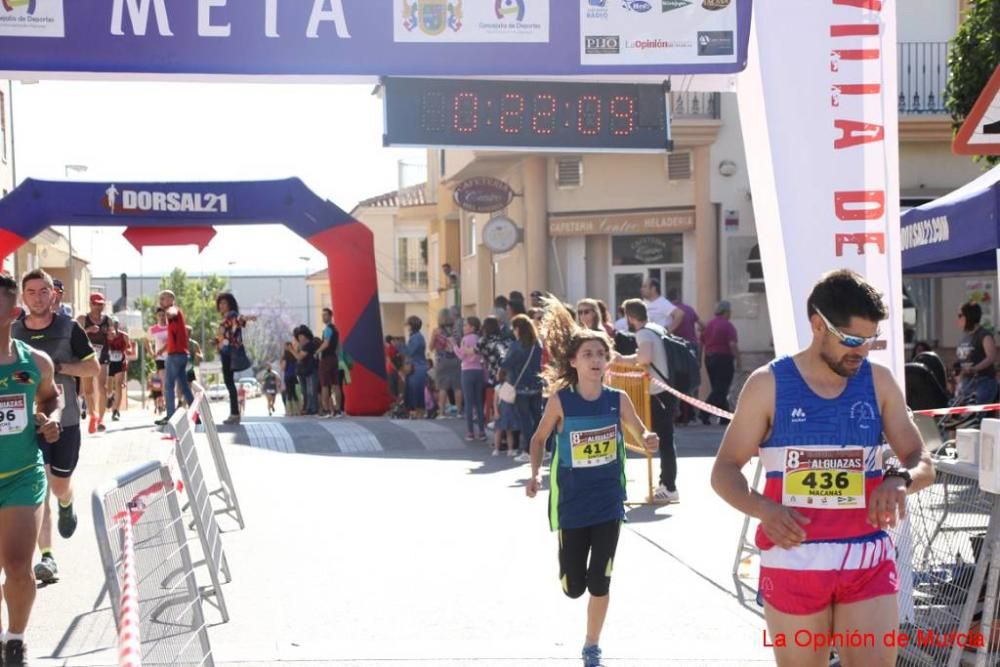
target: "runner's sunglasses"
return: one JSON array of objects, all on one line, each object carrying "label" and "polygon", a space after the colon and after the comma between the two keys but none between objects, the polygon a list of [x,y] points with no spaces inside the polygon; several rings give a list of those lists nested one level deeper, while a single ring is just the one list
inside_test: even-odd
[{"label": "runner's sunglasses", "polygon": [[876,342],[881,337],[881,332],[877,332],[873,337],[864,337],[846,334],[842,332],[834,326],[823,313],[814,307],[815,311],[823,321],[828,331],[838,338],[841,344],[849,348],[858,348],[864,345]]}]

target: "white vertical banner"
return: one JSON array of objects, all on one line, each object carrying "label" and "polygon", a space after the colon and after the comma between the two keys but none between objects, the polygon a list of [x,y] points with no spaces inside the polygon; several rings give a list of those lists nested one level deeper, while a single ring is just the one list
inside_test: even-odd
[{"label": "white vertical banner", "polygon": [[822,272],[840,268],[854,269],[884,293],[890,320],[882,325],[886,346],[872,351],[872,359],[890,367],[896,377],[903,378],[902,287],[899,221],[896,0],[770,0],[755,4],[748,69],[738,78],[740,113],[776,352],[786,355],[808,345],[811,338],[805,303],[810,289]]},{"label": "white vertical banner", "polygon": [[[889,367],[901,382],[903,376],[902,282],[899,216],[896,0],[770,0],[755,3],[748,66],[738,79],[740,113],[776,354],[791,354],[809,345],[812,337],[805,302],[814,283],[825,272],[845,267],[856,271],[883,293],[890,317],[882,326],[884,345],[872,350],[871,358]],[[910,553],[913,547],[905,523],[897,533],[901,618],[912,618]]]}]

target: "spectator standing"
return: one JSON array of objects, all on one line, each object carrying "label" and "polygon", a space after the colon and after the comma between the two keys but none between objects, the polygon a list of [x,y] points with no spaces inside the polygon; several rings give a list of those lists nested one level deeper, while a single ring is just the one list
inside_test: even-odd
[{"label": "spectator standing", "polygon": [[646,304],[649,321],[662,327],[672,332],[676,330],[683,320],[684,312],[678,309],[668,300],[662,296],[660,282],[653,278],[646,278],[640,289],[640,293]]},{"label": "spectator standing", "polygon": [[676,486],[677,470],[677,460],[674,442],[674,423],[675,399],[662,385],[662,377],[669,377],[668,362],[662,339],[664,328],[649,321],[646,305],[641,299],[629,299],[623,305],[630,329],[635,332],[635,337],[638,347],[636,355],[620,356],[615,360],[654,368],[649,376],[661,382],[650,382],[649,386],[652,430],[658,435],[660,447],[660,481],[654,492],[654,499],[663,502],[679,502],[679,493]]},{"label": "spectator standing", "polygon": [[540,376],[541,368],[542,348],[535,325],[526,315],[517,315],[512,321],[515,339],[502,363],[506,378],[516,389],[515,409],[525,450],[514,459],[518,462],[529,462],[530,458],[527,451],[527,442],[536,429],[541,418],[542,404],[542,380]]},{"label": "spectator standing", "polygon": [[498,376],[500,372],[503,359],[507,352],[510,339],[502,331],[498,318],[494,316],[487,316],[483,322],[481,331],[482,335],[477,344],[477,351],[483,360],[485,372],[485,391],[486,417],[487,421],[493,421],[498,413],[494,408],[494,397],[495,389],[499,382]]},{"label": "spectator standing", "polygon": [[[676,288],[672,288],[668,291],[667,298],[677,309],[683,311],[684,315],[680,325],[675,329],[674,333],[689,343],[699,361],[700,366],[701,352],[699,342],[699,336],[704,327],[695,309],[680,300],[679,292]],[[687,424],[693,421],[695,417],[695,408],[687,402],[681,402],[678,413],[678,423]],[[700,373],[693,378],[694,382],[688,394],[697,398],[700,388]]]},{"label": "spectator standing", "polygon": [[[731,304],[724,300],[719,302],[715,310],[715,316],[705,327],[701,336],[705,357],[705,365],[709,378],[711,390],[706,402],[725,411],[730,411],[728,396],[734,378],[738,353],[738,334],[731,322]],[[707,425],[711,419],[709,414],[702,412],[701,421]],[[720,423],[727,424],[729,420],[720,420]]]},{"label": "spectator standing", "polygon": [[411,418],[423,418],[426,407],[425,394],[427,383],[427,369],[426,342],[421,332],[422,322],[418,316],[411,316],[405,321],[410,334],[403,352],[407,371],[405,387],[405,406],[410,414]]},{"label": "spectator standing", "polygon": [[613,339],[616,329],[610,318],[610,313],[607,305],[603,300],[597,299],[596,301],[600,315],[600,320],[606,334]]},{"label": "spectator standing", "polygon": [[167,335],[167,322],[165,309],[158,306],[155,312],[156,322],[148,330],[148,336],[145,343],[149,357],[154,359],[156,371],[159,380],[161,396],[165,380],[165,370]]},{"label": "spectator standing", "polygon": [[299,384],[302,388],[303,400],[303,406],[302,415],[317,415],[319,411],[318,364],[317,353],[320,343],[308,326],[302,324],[293,331],[297,344],[294,353],[297,361],[296,370]]},{"label": "spectator standing", "polygon": [[167,316],[166,379],[164,390],[166,397],[166,416],[157,421],[157,425],[165,425],[173,415],[176,408],[175,395],[178,384],[187,405],[193,405],[193,396],[187,380],[186,367],[188,356],[188,335],[183,312],[176,304],[175,294],[169,290],[165,290],[159,294],[160,304]]},{"label": "spectator standing", "polygon": [[62,302],[64,295],[64,287],[62,281],[58,279],[53,279],[53,291],[52,312],[72,318],[73,316],[73,311],[72,307]]},{"label": "spectator standing", "polygon": [[218,295],[216,299],[216,308],[222,319],[216,338],[222,364],[223,378],[229,395],[230,407],[230,415],[222,423],[227,425],[238,424],[240,420],[240,411],[238,401],[238,393],[235,381],[235,372],[232,367],[232,351],[243,346],[243,336],[242,331],[246,324],[256,318],[240,315],[237,299],[230,293],[226,292]]},{"label": "spectator standing", "polygon": [[285,343],[285,348],[280,363],[280,367],[283,383],[283,391],[282,395],[286,416],[297,416],[300,411],[297,388],[298,384],[297,373],[297,359],[295,355],[295,344],[290,341]]},{"label": "spectator standing", "polygon": [[[588,297],[577,302],[576,307],[576,320],[580,327],[594,331],[606,331],[603,324],[600,308],[597,301]],[[558,307],[554,305],[551,307]]]},{"label": "spectator standing", "polygon": [[[475,438],[486,442],[484,405],[485,395],[485,378],[482,358],[477,350],[481,325],[478,316],[467,317],[463,325],[463,337],[460,345],[454,345],[454,351],[461,361],[461,374],[462,393],[464,397],[464,410],[467,428],[466,440],[471,441]],[[474,437],[474,418],[478,418],[478,431]]]},{"label": "spectator standing", "polygon": [[977,303],[968,302],[962,305],[957,317],[964,335],[956,349],[956,355],[959,365],[960,378],[958,391],[962,394],[975,393],[976,404],[981,405],[991,403],[995,400],[997,393],[997,384],[995,367],[996,345],[992,334],[981,326],[982,310]]},{"label": "spectator standing", "polygon": [[322,342],[318,351],[319,357],[319,380],[321,391],[320,402],[323,416],[333,416],[343,409],[343,397],[340,389],[339,347],[339,332],[332,320],[333,316],[332,308],[323,308],[322,315],[324,326],[322,337]]},{"label": "spectator standing", "polygon": [[[461,377],[461,363],[454,351],[454,344],[459,341],[455,329],[455,321],[450,309],[443,309],[439,312],[438,321],[438,327],[433,331],[431,344],[434,354],[435,372],[434,377],[438,392],[438,401],[442,414],[458,415],[462,408]],[[449,407],[449,390],[454,396],[454,408]]]}]

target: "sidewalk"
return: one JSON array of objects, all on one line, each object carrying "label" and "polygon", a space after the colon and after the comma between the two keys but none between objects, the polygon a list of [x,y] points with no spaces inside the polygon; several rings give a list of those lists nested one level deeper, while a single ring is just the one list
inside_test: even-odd
[{"label": "sidewalk", "polygon": [[[557,581],[556,542],[545,521],[547,495],[529,501],[523,494],[528,468],[503,457],[491,458],[484,443],[464,443],[464,424],[458,420],[435,420],[436,447],[417,448],[429,438],[404,442],[413,424],[374,420],[273,419],[293,442],[295,454],[253,446],[253,436],[267,420],[249,417],[244,427],[221,432],[248,527],[240,532],[228,518],[219,518],[233,582],[223,587],[232,619],[223,625],[211,605],[205,605],[216,665],[311,665],[542,665],[579,664],[586,603],[565,599]],[[708,488],[708,472],[722,429],[696,427],[679,429],[681,505],[632,509],[619,546],[609,619],[602,641],[608,665],[739,665],[772,663],[770,651],[762,646],[763,619],[737,605],[730,574],[741,518],[722,504]],[[39,592],[28,637],[34,665],[113,665],[115,632],[107,600],[98,598],[103,583],[89,508],[89,494],[97,482],[150,459],[170,455],[172,444],[150,428],[149,414],[129,413],[106,433],[86,439],[76,482],[80,526],[72,541],[56,539],[55,552],[64,580]],[[646,463],[638,458],[629,460],[630,495],[642,496]],[[345,454],[346,442],[367,442],[365,433],[377,434],[382,450]],[[248,405],[250,415],[264,411],[259,398]],[[449,443],[443,432],[455,433],[458,448]],[[225,407],[216,403],[216,420],[221,421]],[[206,452],[201,461],[212,469]]]}]

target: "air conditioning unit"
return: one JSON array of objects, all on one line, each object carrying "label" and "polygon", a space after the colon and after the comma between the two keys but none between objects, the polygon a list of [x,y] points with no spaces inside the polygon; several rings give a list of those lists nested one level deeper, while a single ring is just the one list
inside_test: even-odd
[{"label": "air conditioning unit", "polygon": [[1000,442],[1000,420],[994,419],[983,419],[980,428],[979,479],[980,490],[990,493],[1000,493],[1000,452],[997,451],[997,447]]},{"label": "air conditioning unit", "polygon": [[578,157],[561,157],[556,160],[556,173],[555,175],[557,187],[562,189],[577,188],[581,187],[583,174],[582,158]]}]

